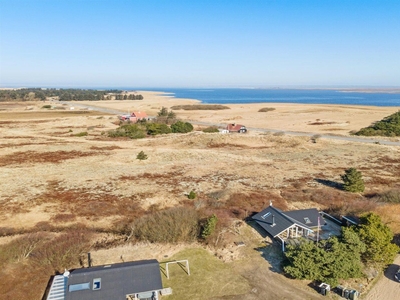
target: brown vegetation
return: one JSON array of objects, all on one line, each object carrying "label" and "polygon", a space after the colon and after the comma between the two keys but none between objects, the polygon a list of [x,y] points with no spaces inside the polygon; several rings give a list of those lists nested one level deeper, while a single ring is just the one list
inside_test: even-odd
[{"label": "brown vegetation", "polygon": [[[282,133],[270,134],[225,135],[196,132],[183,135],[168,135],[136,140],[111,140],[99,134],[96,139],[89,136],[75,137],[67,134],[54,137],[54,128],[90,128],[94,132],[96,128],[115,129],[112,119],[95,117],[91,114],[73,114],[57,119],[54,111],[48,111],[45,123],[32,123],[27,119],[5,120],[1,127],[2,153],[0,157],[1,174],[0,247],[0,298],[24,299],[27,294],[33,299],[39,299],[48,280],[55,271],[85,265],[83,252],[130,245],[144,240],[162,242],[193,241],[198,236],[202,221],[215,214],[218,219],[215,233],[204,241],[214,252],[223,253],[222,247],[231,247],[238,229],[236,225],[271,203],[282,210],[315,207],[337,215],[356,214],[371,210],[378,212],[396,233],[400,234],[399,205],[396,201],[400,172],[399,150],[395,147],[338,142],[319,138],[317,143],[310,143],[310,137],[293,137]],[[341,190],[340,176],[349,165],[362,171],[366,184],[366,194],[350,194]],[[140,150],[148,154],[148,160],[138,161],[135,156]],[[71,247],[71,256],[62,258],[62,253]],[[187,196],[193,189],[197,198],[190,200]],[[31,272],[29,281],[25,271]],[[225,261],[226,256],[218,254]],[[35,244],[39,236],[41,241]]]},{"label": "brown vegetation", "polygon": [[176,105],[171,107],[172,110],[221,110],[230,109],[230,107],[222,105],[217,105],[211,104],[205,105],[201,104],[198,104],[194,105]]}]

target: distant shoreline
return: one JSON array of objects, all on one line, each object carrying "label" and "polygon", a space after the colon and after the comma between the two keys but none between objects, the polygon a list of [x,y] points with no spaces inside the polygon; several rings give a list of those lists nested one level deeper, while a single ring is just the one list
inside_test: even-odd
[{"label": "distant shoreline", "polygon": [[[240,90],[308,90],[323,91],[325,90],[352,93],[381,93],[396,94],[400,94],[400,87],[384,88],[375,87],[367,88],[357,88],[325,87],[276,87],[254,88],[232,87],[167,87],[138,88],[116,87],[69,87],[36,87],[0,87],[0,90],[9,90],[28,89],[32,88],[51,89],[66,89],[89,90],[105,90],[114,89],[131,91],[135,91],[139,90],[159,92],[163,90],[175,89],[179,89],[208,90],[221,90],[225,89]],[[168,92],[162,92],[169,95],[174,93]]]}]

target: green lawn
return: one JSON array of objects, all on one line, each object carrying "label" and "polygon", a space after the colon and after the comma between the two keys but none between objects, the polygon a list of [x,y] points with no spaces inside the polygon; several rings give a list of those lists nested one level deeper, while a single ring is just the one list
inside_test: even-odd
[{"label": "green lawn", "polygon": [[[192,299],[209,299],[213,297],[228,295],[235,295],[247,293],[250,289],[250,286],[246,279],[235,273],[231,264],[222,262],[205,250],[201,248],[191,248],[178,253],[167,261],[187,259],[189,261],[190,277],[178,264],[169,264],[169,279],[162,273],[163,286],[172,288],[173,294],[169,296],[165,296],[165,299],[183,300]],[[165,263],[160,262],[161,268],[165,268]]]}]

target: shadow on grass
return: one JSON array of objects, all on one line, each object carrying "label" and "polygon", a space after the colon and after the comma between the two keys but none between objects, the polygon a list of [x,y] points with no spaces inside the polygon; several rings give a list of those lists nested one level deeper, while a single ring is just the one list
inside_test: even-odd
[{"label": "shadow on grass", "polygon": [[271,243],[266,243],[265,246],[257,247],[253,249],[261,253],[261,255],[270,265],[269,270],[273,272],[282,274],[283,270],[282,269],[282,262],[284,258],[281,250],[281,246],[278,242],[274,241]]},{"label": "shadow on grass", "polygon": [[282,273],[282,269],[281,264],[284,258],[281,246],[278,242],[273,239],[271,239],[264,229],[249,217],[246,221],[246,223],[259,233],[261,237],[265,239],[263,246],[257,247],[253,249],[258,251],[261,255],[270,265],[269,269],[273,272],[278,273]]},{"label": "shadow on grass", "polygon": [[330,187],[343,191],[343,184],[339,182],[324,179],[316,178],[314,180],[319,183],[328,187]]}]

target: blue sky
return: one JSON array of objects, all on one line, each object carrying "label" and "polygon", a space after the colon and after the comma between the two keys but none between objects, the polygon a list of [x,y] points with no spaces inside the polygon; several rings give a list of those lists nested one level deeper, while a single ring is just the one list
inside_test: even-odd
[{"label": "blue sky", "polygon": [[262,87],[319,86],[323,87],[342,86],[400,86],[400,1],[370,0],[301,0],[225,1],[123,0],[0,0],[0,86],[86,87]]}]

